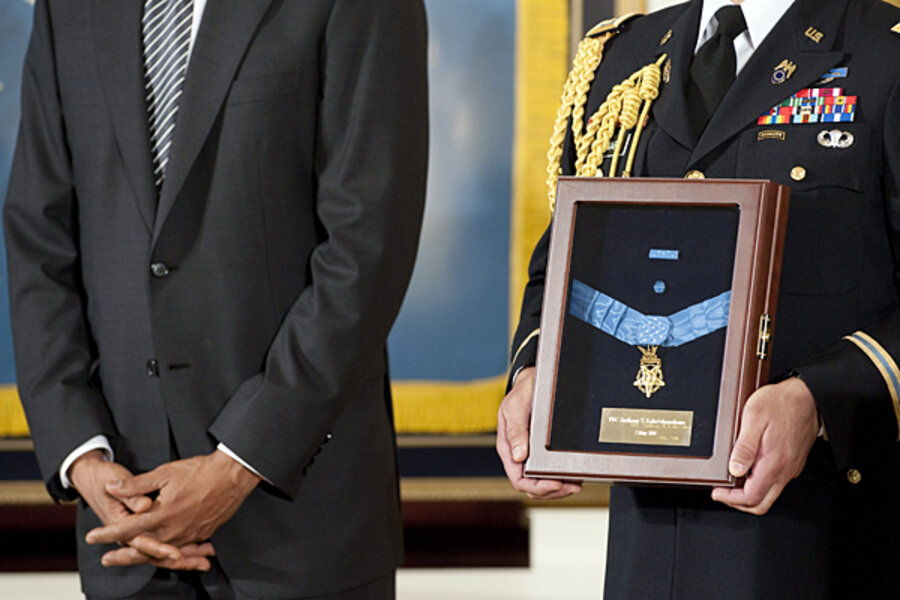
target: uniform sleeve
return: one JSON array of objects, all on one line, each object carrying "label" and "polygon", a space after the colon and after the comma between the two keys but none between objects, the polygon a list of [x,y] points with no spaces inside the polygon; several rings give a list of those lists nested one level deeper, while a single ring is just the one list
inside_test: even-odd
[{"label": "uniform sleeve", "polygon": [[[896,444],[900,436],[900,308],[896,308],[891,315],[858,331],[850,332],[837,344],[816,360],[796,367],[814,395],[838,468],[845,468],[856,462],[879,456],[891,445]],[[895,83],[887,104],[883,137],[885,171],[883,181],[886,217],[891,236],[895,283],[900,290],[900,79]]]},{"label": "uniform sleeve", "polygon": [[[406,290],[414,262],[424,204],[428,135],[427,108],[427,28],[422,0],[380,0],[376,2],[337,0],[322,36],[322,83],[316,161],[318,217],[326,232],[326,240],[315,249],[310,260],[311,284],[301,293],[283,321],[268,352],[262,372],[242,384],[214,421],[209,431],[290,497],[299,489],[304,467],[315,453],[340,414],[354,386],[380,360],[385,342]],[[289,430],[283,423],[301,424]]]},{"label": "uniform sleeve", "polygon": [[513,338],[507,389],[511,388],[515,375],[523,368],[535,365],[537,354],[537,348],[540,332],[541,311],[543,299],[546,269],[548,256],[551,225],[544,233],[538,242],[534,250],[529,264],[528,281],[524,292],[519,322]]},{"label": "uniform sleeve", "polygon": [[58,90],[49,2],[37,1],[35,8],[35,22],[24,68],[22,91],[22,116],[7,197],[3,211],[8,264],[11,311],[19,393],[26,411],[40,469],[51,493],[58,498],[73,499],[75,490],[64,490],[57,473],[65,457],[79,445],[99,434],[114,439],[116,431],[99,387],[91,382],[96,353],[86,316],[86,301],[81,279],[78,239],[77,201]]}]

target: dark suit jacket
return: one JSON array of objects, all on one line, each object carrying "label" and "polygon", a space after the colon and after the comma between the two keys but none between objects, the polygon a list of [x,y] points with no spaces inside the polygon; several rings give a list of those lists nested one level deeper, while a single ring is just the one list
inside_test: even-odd
[{"label": "dark suit jacket", "polygon": [[[25,70],[22,123],[9,194],[4,209],[19,385],[42,471],[53,496],[72,499],[55,475],[64,457],[88,438],[103,433],[112,440],[117,461],[139,473],[172,459],[211,452],[221,441],[272,482],[259,488],[212,538],[220,561],[233,584],[252,596],[279,597],[319,594],[367,582],[394,569],[401,553],[395,456],[384,344],[411,273],[422,215],[427,147],[426,30],[423,6],[418,0],[353,1],[217,0],[208,3],[191,57],[166,179],[158,199],[152,180],[141,53],[141,2],[134,0],[38,1]],[[147,581],[152,568],[103,569],[98,561],[105,548],[78,544],[84,591],[100,595],[133,593]],[[98,521],[82,504],[78,521],[79,540]],[[329,431],[334,438],[319,450]]]},{"label": "dark suit jacket", "polygon": [[[792,192],[771,372],[777,377],[791,367],[800,371],[813,393],[828,433],[828,442],[819,441],[802,476],[789,485],[768,516],[757,518],[713,505],[706,492],[613,489],[607,589],[608,598],[887,598],[896,595],[893,573],[900,556],[896,542],[900,537],[900,452],[897,404],[873,360],[842,337],[861,330],[879,342],[888,354],[900,359],[900,295],[897,284],[900,255],[900,36],[890,30],[900,19],[900,11],[878,0],[797,0],[761,44],[736,79],[698,141],[690,129],[684,90],[699,25],[701,0],[696,0],[631,21],[607,45],[585,109],[592,115],[612,87],[665,52],[671,59],[671,79],[663,86],[637,150],[635,175],[679,178],[696,169],[710,178],[766,178],[791,186]],[[757,125],[759,116],[803,88],[842,87],[846,95],[858,95],[855,122],[776,125]],[[539,326],[547,243],[546,234],[535,250],[513,351]],[[852,133],[855,142],[847,149],[827,148],[817,142],[820,131],[835,129]],[[534,338],[514,357],[511,372],[534,362],[537,342]],[[771,83],[775,68],[786,58],[798,67],[784,83]],[[834,67],[847,67],[847,76],[819,86],[816,81]],[[575,153],[568,143],[563,159],[564,172],[571,173]],[[798,181],[790,176],[795,166],[805,167],[806,177]],[[779,130],[781,134],[759,135],[763,130]]]}]

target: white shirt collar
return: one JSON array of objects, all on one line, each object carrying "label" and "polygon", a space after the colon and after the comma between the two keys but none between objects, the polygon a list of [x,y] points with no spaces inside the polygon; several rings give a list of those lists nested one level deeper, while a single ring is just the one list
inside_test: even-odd
[{"label": "white shirt collar", "polygon": [[[752,53],[762,42],[793,3],[793,0],[745,0],[740,4],[747,26],[747,30],[735,39],[739,72]],[[718,9],[733,4],[731,0],[704,0],[700,20],[700,25],[695,52],[715,33],[718,24],[714,22],[714,15]]]},{"label": "white shirt collar", "polygon": [[[752,48],[756,49],[791,5],[793,4],[793,0],[745,0],[740,4],[748,27],[749,41]],[[704,0],[700,23],[700,29],[695,51],[708,39],[712,36],[716,28],[712,22],[714,15],[718,9],[732,4],[731,0]]]},{"label": "white shirt collar", "polygon": [[193,13],[191,37],[188,48],[188,58],[189,60],[194,47],[207,0],[193,0]]}]

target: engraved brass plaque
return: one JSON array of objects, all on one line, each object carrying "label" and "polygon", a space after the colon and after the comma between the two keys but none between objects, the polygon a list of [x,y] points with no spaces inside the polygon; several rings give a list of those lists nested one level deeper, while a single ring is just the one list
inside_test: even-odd
[{"label": "engraved brass plaque", "polygon": [[693,411],[602,408],[599,438],[599,442],[650,445],[681,446],[690,446],[693,421]]}]

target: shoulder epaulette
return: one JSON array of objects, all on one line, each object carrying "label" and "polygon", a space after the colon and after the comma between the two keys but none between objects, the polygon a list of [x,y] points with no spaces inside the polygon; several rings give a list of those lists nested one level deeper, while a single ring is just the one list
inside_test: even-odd
[{"label": "shoulder epaulette", "polygon": [[636,13],[630,13],[622,16],[609,19],[600,22],[587,32],[586,36],[593,37],[613,32],[614,33],[618,33],[622,26],[627,22],[635,18],[643,15],[643,13]]}]

